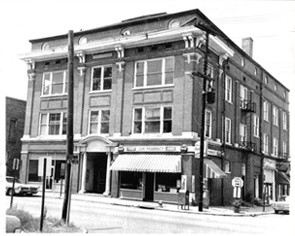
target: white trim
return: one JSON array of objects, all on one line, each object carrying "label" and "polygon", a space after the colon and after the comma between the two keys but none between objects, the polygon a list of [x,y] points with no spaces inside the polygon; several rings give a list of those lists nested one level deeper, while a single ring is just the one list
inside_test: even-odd
[{"label": "white trim", "polygon": [[[230,103],[232,103],[232,97],[233,85],[233,81],[231,77],[227,75],[225,77],[225,100]],[[230,99],[227,99],[227,92],[228,90],[229,98]]]},{"label": "white trim", "polygon": [[[104,83],[105,82],[104,71],[105,68],[110,67],[112,71],[112,77],[110,78],[112,82],[113,80],[113,69],[111,64],[109,64],[105,65],[94,66],[91,68],[91,72],[90,87],[90,91],[88,92],[99,92],[112,91],[112,87],[111,89],[103,89]],[[100,77],[101,75],[100,80],[100,89],[98,90],[93,90],[93,77],[94,69],[96,69],[97,68],[101,68]],[[109,77],[106,78],[109,79]]]},{"label": "white trim", "polygon": [[253,117],[253,133],[254,137],[260,138],[259,137],[259,133],[260,129],[259,124],[259,118],[258,116],[254,114]]},{"label": "white trim", "polygon": [[229,130],[228,129],[229,136],[228,140],[229,139],[227,142],[226,137],[225,135],[225,143],[227,144],[231,144],[231,140],[232,142],[231,137],[232,139],[231,134],[232,130],[231,123],[231,119],[227,117],[225,117],[225,134],[226,132],[227,126],[226,125],[228,120],[229,122],[229,128],[228,126]]}]

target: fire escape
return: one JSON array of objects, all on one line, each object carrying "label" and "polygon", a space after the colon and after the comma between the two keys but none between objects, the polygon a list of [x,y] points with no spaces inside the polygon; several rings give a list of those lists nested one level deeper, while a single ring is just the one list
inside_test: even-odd
[{"label": "fire escape", "polygon": [[244,149],[248,151],[255,152],[256,150],[256,143],[255,143],[251,141],[252,133],[252,127],[251,123],[252,114],[256,112],[256,104],[254,101],[253,103],[251,99],[249,100],[241,100],[240,104],[240,108],[242,113],[242,117],[245,116],[246,116],[246,125],[250,127],[250,133],[249,136],[248,134],[249,140],[247,139],[239,142],[239,147]]}]

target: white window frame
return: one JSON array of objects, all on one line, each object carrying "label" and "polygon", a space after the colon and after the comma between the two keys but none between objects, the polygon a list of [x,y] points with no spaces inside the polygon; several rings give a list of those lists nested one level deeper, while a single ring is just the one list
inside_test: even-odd
[{"label": "white window frame", "polygon": [[269,103],[265,100],[263,103],[263,116],[264,120],[268,122],[269,120]]},{"label": "white window frame", "polygon": [[[225,134],[224,140],[225,138],[225,143],[227,144],[231,144],[231,127],[232,129],[231,124],[231,119],[230,119],[226,117],[225,120],[225,125],[224,123],[225,127],[225,132],[224,136]],[[226,135],[227,134],[229,135]]]},{"label": "white window frame", "polygon": [[272,150],[272,155],[276,157],[278,156],[278,139],[274,137],[273,136]]},{"label": "white window frame", "polygon": [[[212,138],[212,111],[211,111],[207,109],[205,111],[205,122],[204,133],[205,137],[210,138]],[[209,125],[207,123],[207,114],[209,114]],[[209,126],[209,132],[208,130],[209,135],[207,137],[206,133],[207,135],[207,127]]]},{"label": "white window frame", "polygon": [[279,122],[278,123],[279,114],[278,116],[279,112],[279,111],[277,107],[275,106],[273,106],[273,125],[278,126]]},{"label": "white window frame", "polygon": [[232,82],[232,78],[230,76],[226,75],[225,80],[225,99],[227,102],[232,103],[232,87],[233,89]]},{"label": "white window frame", "polygon": [[[53,112],[49,113],[40,113],[39,118],[38,135],[41,136],[63,136],[67,134],[62,134],[63,128],[64,123],[63,122],[64,117],[66,112]],[[60,114],[59,129],[59,133],[57,134],[49,134],[49,127],[50,119],[49,121],[50,114]],[[45,115],[46,117],[46,122],[45,124],[41,124],[42,116]],[[45,134],[41,134],[41,125],[45,126]]]},{"label": "white window frame", "polygon": [[[98,109],[93,109],[89,111],[88,126],[88,135],[98,135],[96,134],[104,135],[108,135],[109,133],[110,132],[106,133],[101,133],[102,117],[102,112],[105,111],[109,111],[110,114],[110,109],[104,109],[96,110]],[[98,112],[98,117],[97,132],[91,133],[91,113],[93,112]],[[110,119],[108,123],[109,125],[109,129],[110,127]]]},{"label": "white window frame", "polygon": [[[53,96],[66,95],[67,93],[66,89],[67,77],[67,71],[65,70],[60,70],[58,71],[44,72],[43,75],[42,79],[42,83],[41,96]],[[63,72],[63,84],[62,93],[52,93],[52,86],[53,74],[56,73],[60,73]],[[49,73],[50,78],[49,85],[49,92],[48,94],[44,94],[45,78],[46,74],[47,76]]]},{"label": "white window frame", "polygon": [[231,173],[231,162],[227,160],[225,160],[224,163],[224,169],[225,173]]},{"label": "white window frame", "polygon": [[[105,80],[104,75],[104,70],[105,68],[110,67],[112,70],[112,77],[107,77],[107,79],[110,79],[112,83],[113,80],[113,72],[112,65],[108,64],[110,65],[103,65],[97,66],[93,66],[91,70],[91,77],[90,92],[95,92],[108,91],[112,91],[112,84],[111,85],[111,89],[104,89],[104,84]],[[93,80],[94,70],[98,68],[101,68],[101,78],[100,82],[101,80],[100,89],[98,90],[93,90]]]},{"label": "white window frame", "polygon": [[[172,110],[171,116],[171,121],[173,124],[173,107],[171,106],[149,106],[147,107],[134,107],[133,110],[132,127],[132,134],[136,135],[147,134],[167,134],[172,133],[172,126],[171,128],[171,132],[164,132],[164,108],[171,108]],[[145,124],[146,122],[145,117],[146,109],[150,109],[149,108],[153,109],[156,108],[160,109],[160,132],[150,133],[151,132],[147,133],[145,131]],[[141,109],[142,111],[141,128],[141,133],[134,132],[134,128],[135,110],[137,109]]]},{"label": "white window frame", "polygon": [[[139,88],[161,87],[166,86],[171,86],[174,84],[173,82],[168,84],[165,84],[165,82],[166,76],[165,78],[166,72],[173,72],[174,74],[175,68],[175,58],[172,56],[168,56],[170,57],[156,58],[144,60],[136,61],[134,65],[134,88],[138,89]],[[153,61],[158,61],[156,60],[160,60],[162,61],[161,76],[161,84],[157,85],[147,85],[147,77],[148,67],[147,69],[148,62]],[[138,86],[137,83],[137,76],[136,78],[137,72],[137,64],[140,63],[144,63],[143,68],[143,84],[142,86]],[[166,66],[166,59],[173,59],[173,69],[168,71],[165,70]],[[173,77],[174,79],[174,76]]]},{"label": "white window frame", "polygon": [[269,152],[269,135],[266,133],[264,133],[263,136],[263,150],[264,154],[268,154]]},{"label": "white window frame", "polygon": [[242,142],[248,141],[247,140],[247,126],[244,124],[240,123],[239,141]]},{"label": "white window frame", "polygon": [[284,112],[283,111],[282,116],[283,130],[287,130],[287,114],[288,113]]},{"label": "white window frame", "polygon": [[253,133],[254,137],[258,137],[259,139],[259,130],[260,126],[259,121],[259,117],[257,115],[253,115]]}]

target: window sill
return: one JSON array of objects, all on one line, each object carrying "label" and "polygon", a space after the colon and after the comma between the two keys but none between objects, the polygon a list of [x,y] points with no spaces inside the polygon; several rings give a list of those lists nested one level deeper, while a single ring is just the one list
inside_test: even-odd
[{"label": "window sill", "polygon": [[67,96],[67,93],[61,93],[63,94],[59,94],[47,95],[42,95],[39,97],[44,98],[49,98],[54,97],[52,98],[57,97],[62,97]]},{"label": "window sill", "polygon": [[144,90],[153,89],[160,88],[158,89],[165,88],[169,88],[174,87],[174,84],[170,84],[168,85],[164,85],[150,86],[136,87],[132,88],[132,90]]},{"label": "window sill", "polygon": [[111,90],[100,90],[96,91],[89,91],[89,94],[96,94],[105,93],[109,93],[113,91]]}]

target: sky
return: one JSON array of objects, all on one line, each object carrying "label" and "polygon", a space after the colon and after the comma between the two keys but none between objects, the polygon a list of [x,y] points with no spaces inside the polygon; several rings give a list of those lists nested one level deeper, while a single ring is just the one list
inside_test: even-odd
[{"label": "sky", "polygon": [[[67,34],[69,30],[77,31],[95,28],[119,22],[123,20],[144,15],[163,12],[172,13],[194,9],[199,9],[240,47],[243,37],[252,37],[254,44],[253,58],[277,79],[291,90],[290,101],[291,121],[294,114],[295,99],[293,95],[295,74],[295,1],[233,0],[149,0],[145,1],[139,0],[109,0],[105,1],[95,0],[2,0],[0,4],[1,13],[0,18],[1,33],[0,42],[0,78],[4,84],[0,89],[1,95],[27,100],[27,67],[24,61],[19,60],[19,55],[30,51],[30,45],[29,40],[43,37]],[[290,144],[295,143],[292,135]]]}]

